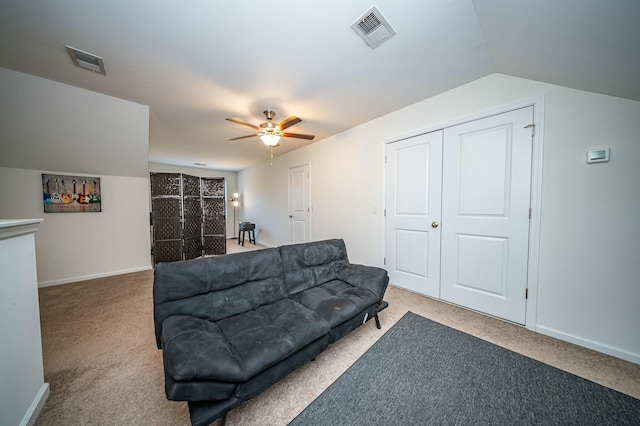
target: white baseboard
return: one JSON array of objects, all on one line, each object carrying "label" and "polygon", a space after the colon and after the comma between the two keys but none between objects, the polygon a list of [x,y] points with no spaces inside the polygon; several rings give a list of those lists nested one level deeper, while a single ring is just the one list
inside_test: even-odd
[{"label": "white baseboard", "polygon": [[631,362],[636,364],[640,364],[640,355],[629,351],[597,342],[547,327],[543,326],[537,325],[535,331],[542,334],[584,347]]},{"label": "white baseboard", "polygon": [[151,265],[141,267],[115,271],[111,271],[103,273],[89,275],[83,276],[73,277],[50,281],[44,282],[39,282],[37,287],[45,287],[58,285],[82,281],[94,279],[125,274],[130,273],[138,272],[152,269]]},{"label": "white baseboard", "polygon": [[49,383],[44,383],[40,389],[25,415],[20,423],[20,426],[30,426],[34,425],[36,420],[44,405],[48,397],[50,392]]},{"label": "white baseboard", "polygon": [[256,243],[263,246],[273,248],[278,246],[271,245],[263,242],[264,241],[257,240]]}]

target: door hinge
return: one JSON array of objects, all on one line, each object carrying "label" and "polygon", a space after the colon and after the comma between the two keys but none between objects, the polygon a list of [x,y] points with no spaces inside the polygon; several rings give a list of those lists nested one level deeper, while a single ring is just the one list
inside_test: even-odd
[{"label": "door hinge", "polygon": [[383,258],[383,265],[386,265],[386,258]]},{"label": "door hinge", "polygon": [[385,155],[384,159],[384,163],[387,164],[387,156]]},{"label": "door hinge", "polygon": [[528,214],[530,220],[532,217],[532,208],[529,208],[529,212]]},{"label": "door hinge", "polygon": [[386,209],[384,209],[383,212],[383,216],[386,217]]},{"label": "door hinge", "polygon": [[531,128],[531,135],[532,137],[535,136],[535,123],[533,123],[524,127],[525,129],[527,128]]},{"label": "door hinge", "polygon": [[526,288],[525,293],[525,299],[528,299],[528,288]]}]

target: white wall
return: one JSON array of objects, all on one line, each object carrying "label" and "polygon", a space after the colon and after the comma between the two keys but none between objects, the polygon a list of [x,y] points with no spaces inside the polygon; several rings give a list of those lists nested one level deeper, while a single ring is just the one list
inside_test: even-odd
[{"label": "white wall", "polygon": [[44,382],[44,376],[36,269],[36,259],[33,233],[38,227],[38,221],[0,221],[0,307],[0,378],[0,425],[33,425],[49,394],[49,384]]},{"label": "white wall", "polygon": [[[287,168],[308,161],[311,165],[312,240],[334,237],[344,238],[352,261],[381,266],[383,254],[382,240],[383,222],[383,147],[386,142],[453,123],[471,115],[493,112],[504,106],[544,95],[544,149],[537,307],[535,324],[527,324],[544,333],[640,363],[640,261],[640,227],[637,223],[637,213],[640,209],[640,168],[636,163],[640,158],[640,102],[600,95],[498,74],[494,74],[374,120],[275,159],[271,167],[268,162],[240,172],[238,177],[239,187],[244,197],[240,218],[253,221],[263,230],[259,240],[271,245],[288,244]],[[586,150],[603,146],[611,147],[611,161],[602,164],[585,165]]]},{"label": "white wall", "polygon": [[[637,220],[640,207],[640,146],[640,103],[616,98],[556,88],[548,91],[545,148],[540,268],[537,322],[540,331],[623,357],[640,364],[640,227]],[[611,147],[611,162],[585,165],[587,149]]]},{"label": "white wall", "polygon": [[[242,200],[240,216],[242,220],[254,222],[261,231],[256,237],[260,243],[276,246],[289,243],[288,192],[288,168],[304,163],[310,163],[312,212],[311,219],[311,239],[344,238],[351,260],[357,263],[381,265],[381,203],[380,199],[382,180],[382,145],[367,132],[365,127],[361,126],[338,135],[275,158],[272,166],[267,162],[249,169],[239,172],[238,179]],[[371,214],[374,206],[377,213]]]},{"label": "white wall", "polygon": [[224,178],[226,183],[227,197],[226,205],[227,211],[226,232],[227,238],[232,238],[236,230],[233,217],[233,204],[227,200],[238,190],[237,179],[238,173],[233,171],[224,171],[201,168],[195,168],[162,164],[158,163],[149,163],[149,171],[152,172],[177,173],[183,173],[199,177]]},{"label": "white wall", "polygon": [[148,203],[149,196],[148,179],[101,175],[101,189],[102,213],[44,213],[42,198],[42,173],[68,174],[66,171],[47,171],[0,168],[0,181],[12,183],[8,185],[0,185],[0,199],[11,200],[0,204],[0,218],[40,218],[45,219],[36,235],[37,270],[39,286],[58,284],[142,270],[151,268],[149,212]]},{"label": "white wall", "polygon": [[[21,219],[41,218],[45,219],[36,236],[36,247],[39,285],[56,284],[151,268],[150,254],[148,160],[149,128],[149,107],[33,76],[0,68],[0,192],[0,218]],[[102,213],[43,213],[41,173],[96,176],[101,177]]]}]

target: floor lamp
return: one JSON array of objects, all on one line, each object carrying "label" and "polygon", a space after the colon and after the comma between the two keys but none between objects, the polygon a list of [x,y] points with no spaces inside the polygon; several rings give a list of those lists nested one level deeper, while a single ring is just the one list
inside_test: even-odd
[{"label": "floor lamp", "polygon": [[[239,232],[238,227],[236,223],[236,218],[237,214],[236,212],[239,205],[239,194],[234,192],[233,197],[234,217],[234,222],[233,224],[234,228],[233,239],[239,238]],[[238,232],[238,237],[234,236],[236,235],[236,229]]]}]

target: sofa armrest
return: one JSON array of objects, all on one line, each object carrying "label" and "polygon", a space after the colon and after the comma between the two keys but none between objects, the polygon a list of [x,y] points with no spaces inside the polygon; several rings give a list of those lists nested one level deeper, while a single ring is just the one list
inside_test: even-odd
[{"label": "sofa armrest", "polygon": [[338,276],[339,279],[351,285],[369,290],[378,297],[379,300],[382,300],[388,284],[389,278],[386,270],[376,267],[354,264],[349,264],[341,270]]}]

